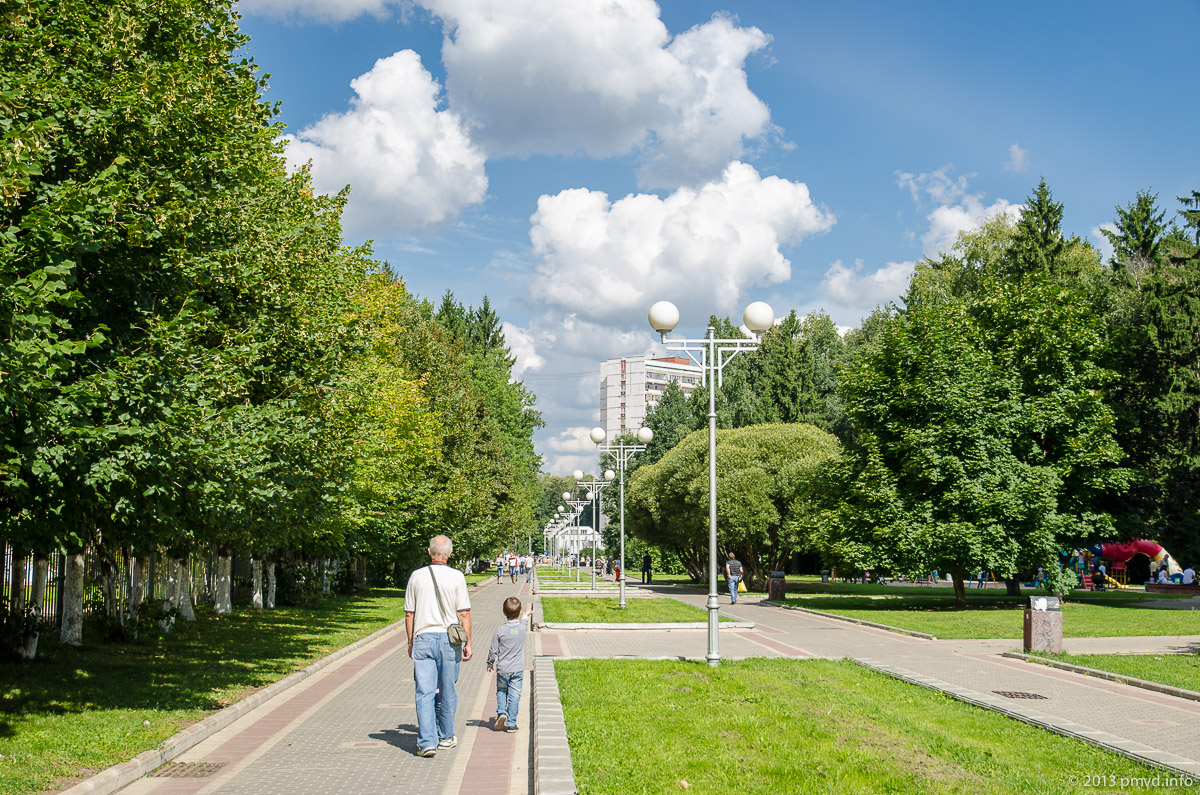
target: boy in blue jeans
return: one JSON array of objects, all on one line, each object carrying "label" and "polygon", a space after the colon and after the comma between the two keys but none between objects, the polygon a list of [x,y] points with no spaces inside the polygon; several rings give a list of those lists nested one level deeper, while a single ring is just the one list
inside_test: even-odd
[{"label": "boy in blue jeans", "polygon": [[497,713],[494,723],[494,730],[499,731],[517,732],[518,727],[516,722],[523,683],[524,665],[524,646],[528,628],[527,618],[532,611],[532,606],[523,614],[521,601],[515,597],[509,597],[504,601],[503,610],[507,621],[496,630],[489,649],[487,660],[487,672],[496,671],[497,703]]}]

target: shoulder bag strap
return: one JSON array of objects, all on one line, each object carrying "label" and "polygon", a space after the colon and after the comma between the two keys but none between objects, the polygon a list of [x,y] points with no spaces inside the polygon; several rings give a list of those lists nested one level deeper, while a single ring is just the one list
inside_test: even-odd
[{"label": "shoulder bag strap", "polygon": [[428,567],[430,571],[430,576],[434,586],[436,598],[438,602],[440,612],[444,621],[445,615],[445,611],[444,606],[438,585],[436,581],[436,578],[433,573],[433,567],[432,565]]}]

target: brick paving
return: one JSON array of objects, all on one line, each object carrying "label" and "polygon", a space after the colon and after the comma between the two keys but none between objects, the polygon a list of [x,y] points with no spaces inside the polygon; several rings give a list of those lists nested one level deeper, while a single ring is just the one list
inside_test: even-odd
[{"label": "brick paving", "polygon": [[[500,604],[509,594],[531,599],[531,585],[503,580],[472,588],[475,658],[463,665],[459,681],[458,746],[431,759],[417,758],[412,669],[401,627],[336,662],[250,712],[175,760],[226,764],[206,779],[144,777],[121,791],[126,795],[285,795],[292,793],[431,793],[532,793],[531,710],[534,704],[532,658],[609,658],[704,659],[708,647],[706,630],[632,631],[543,631],[529,635],[519,733],[493,732],[494,678],[485,673],[487,644],[502,619]],[[723,659],[766,657],[853,659],[908,680],[1055,730],[1063,730],[1127,753],[1200,775],[1200,703],[1000,656],[1020,646],[1019,640],[927,640],[782,608],[745,597],[734,607],[722,596],[721,614],[756,623],[755,630],[721,630],[719,651]],[[1077,653],[1200,651],[1200,636],[1065,639],[1064,650]],[[702,607],[707,595],[700,590],[669,585],[646,585],[650,591]],[[1040,694],[1038,700],[1013,700],[996,692]],[[558,782],[567,792],[573,782]]]}]

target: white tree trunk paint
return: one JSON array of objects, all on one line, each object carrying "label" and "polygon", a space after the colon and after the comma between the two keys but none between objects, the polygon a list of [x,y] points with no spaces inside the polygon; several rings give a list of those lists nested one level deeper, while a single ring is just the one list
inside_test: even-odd
[{"label": "white tree trunk paint", "polygon": [[84,601],[84,577],[85,559],[83,553],[65,555],[62,619],[60,634],[60,639],[63,644],[78,646],[82,644],[82,632]]},{"label": "white tree trunk paint", "polygon": [[232,562],[230,556],[222,555],[218,557],[215,587],[214,613],[218,615],[228,615],[232,613],[231,590],[231,568]]},{"label": "white tree trunk paint", "polygon": [[149,577],[149,558],[143,556],[134,559],[132,582],[129,603],[129,610],[131,617],[135,617],[146,600]]},{"label": "white tree trunk paint", "polygon": [[262,560],[259,556],[252,559],[252,609],[260,612],[263,608],[263,595],[262,591],[263,581],[263,569]]},{"label": "white tree trunk paint", "polygon": [[192,591],[193,587],[191,562],[189,558],[176,560],[178,587],[176,597],[176,605],[181,619],[186,622],[195,622],[195,617]]},{"label": "white tree trunk paint", "polygon": [[276,605],[276,562],[272,557],[268,562],[266,568],[267,581],[266,604],[266,609],[275,609]]}]

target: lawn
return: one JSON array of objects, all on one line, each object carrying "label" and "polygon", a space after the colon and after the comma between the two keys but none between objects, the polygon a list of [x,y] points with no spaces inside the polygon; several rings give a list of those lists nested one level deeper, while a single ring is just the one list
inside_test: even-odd
[{"label": "lawn", "polygon": [[[618,599],[582,597],[547,597],[542,600],[543,619],[548,623],[682,623],[707,621],[707,611],[672,599],[664,598],[642,598],[628,599],[626,609],[620,609]],[[721,617],[721,621],[733,621],[726,617]]]},{"label": "lawn", "polygon": [[129,644],[91,643],[81,649],[60,646],[44,636],[37,661],[22,664],[0,663],[0,795],[22,795],[50,789],[57,781],[102,769],[148,750],[186,726],[352,642],[403,617],[402,590],[373,590],[369,596],[331,597],[315,608],[283,608],[256,614],[245,608],[219,620],[206,609],[198,609],[195,625],[178,624],[176,635],[165,639],[150,636]]},{"label": "lawn", "polygon": [[[1168,776],[1076,740],[1065,738],[840,661],[752,659],[711,668],[702,663],[667,661],[569,660],[556,663],[575,775],[580,793],[666,793],[687,791],[747,795],[801,793],[1031,793],[1166,792],[1195,791],[1140,785],[1144,780]],[[1121,787],[1087,786],[1101,775],[1131,782]]]},{"label": "lawn", "polygon": [[1118,655],[1082,655],[1035,653],[1036,656],[1124,675],[1171,686],[1200,692],[1200,654]]},{"label": "lawn", "polygon": [[[1002,594],[969,596],[967,609],[957,610],[952,595],[931,596],[888,593],[877,596],[836,596],[788,597],[787,604],[930,634],[946,639],[1022,638],[1024,598],[1007,597]],[[1101,637],[1151,635],[1200,635],[1200,612],[1149,608],[1144,604],[1159,595],[1123,593],[1084,594],[1073,595],[1063,604],[1064,637]]]}]

